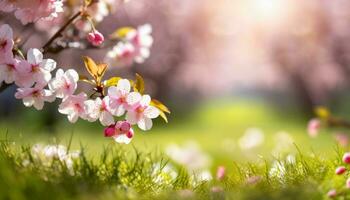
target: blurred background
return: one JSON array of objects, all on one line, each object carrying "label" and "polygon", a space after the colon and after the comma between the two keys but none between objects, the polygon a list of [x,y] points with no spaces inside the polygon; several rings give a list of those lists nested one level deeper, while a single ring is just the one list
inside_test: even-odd
[{"label": "blurred background", "polygon": [[[222,0],[218,1],[204,0],[132,0],[118,8],[115,14],[107,17],[96,27],[107,36],[120,26],[135,26],[150,23],[153,27],[154,44],[151,50],[151,56],[144,64],[121,68],[111,65],[107,77],[116,74],[132,78],[135,72],[140,73],[146,80],[146,91],[169,106],[172,112],[168,125],[158,119],[154,129],[146,133],[138,130],[130,148],[158,149],[162,152],[166,152],[175,145],[179,148],[191,144],[204,151],[215,159],[214,163],[237,161],[256,160],[262,155],[269,158],[297,152],[297,146],[305,150],[327,155],[338,145],[337,138],[343,137],[347,140],[346,130],[326,130],[317,139],[311,139],[306,132],[306,125],[315,105],[325,105],[339,115],[350,119],[349,89],[350,81],[350,0]],[[21,143],[51,142],[56,141],[67,142],[73,133],[73,143],[77,148],[81,144],[88,146],[92,154],[100,151],[104,145],[114,144],[112,140],[103,137],[102,128],[98,123],[88,123],[80,121],[71,125],[65,117],[57,112],[57,103],[45,105],[45,111],[39,112],[25,106],[13,97],[16,88],[12,87],[0,94],[0,124],[2,135]],[[102,62],[107,51],[94,49],[84,51],[71,49],[58,54],[46,55],[56,59],[60,67],[73,67],[80,71],[84,71],[81,55],[87,55]],[[41,30],[40,26],[27,25],[24,29],[11,14],[1,16],[2,23],[8,23],[15,28],[15,33],[28,35],[29,39],[24,48],[40,47],[54,31]],[[342,140],[342,145],[347,146],[347,141]]]}]

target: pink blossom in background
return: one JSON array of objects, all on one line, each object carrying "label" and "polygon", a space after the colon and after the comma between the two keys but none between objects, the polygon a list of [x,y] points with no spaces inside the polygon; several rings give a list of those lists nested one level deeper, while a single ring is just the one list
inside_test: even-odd
[{"label": "pink blossom in background", "polygon": [[225,178],[226,174],[226,168],[223,166],[219,166],[217,170],[216,177],[218,180],[221,180]]},{"label": "pink blossom in background", "polygon": [[335,137],[335,139],[339,144],[339,145],[343,147],[347,147],[349,143],[349,136],[347,134],[343,133],[336,133],[334,137]]},{"label": "pink blossom in background", "polygon": [[318,119],[311,119],[308,123],[307,127],[307,131],[309,135],[309,136],[314,137],[316,137],[318,134],[321,127],[321,121]]},{"label": "pink blossom in background", "polygon": [[3,81],[8,84],[13,83],[17,78],[18,80],[18,65],[20,61],[19,60],[15,58],[12,58],[5,61],[2,63],[0,63],[0,83],[4,82]]}]

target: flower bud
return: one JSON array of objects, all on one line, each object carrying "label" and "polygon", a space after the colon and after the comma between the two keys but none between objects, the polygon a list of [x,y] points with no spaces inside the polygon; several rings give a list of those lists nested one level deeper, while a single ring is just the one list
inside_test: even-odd
[{"label": "flower bud", "polygon": [[89,33],[87,37],[87,39],[92,45],[97,46],[98,46],[102,44],[104,40],[104,36],[99,32],[96,30],[94,31]]},{"label": "flower bud", "polygon": [[343,166],[339,166],[341,167],[337,167],[335,171],[336,174],[339,175],[340,175],[346,172],[346,168]]},{"label": "flower bud", "polygon": [[120,125],[120,130],[123,132],[128,132],[130,130],[131,126],[131,124],[130,123],[126,121],[122,121]]},{"label": "flower bud", "polygon": [[128,138],[132,138],[134,135],[134,134],[133,130],[131,130],[127,132],[126,135]]},{"label": "flower bud", "polygon": [[115,125],[111,125],[107,127],[104,129],[104,136],[107,137],[111,137],[115,135],[116,134],[116,130]]},{"label": "flower bud", "polygon": [[224,179],[224,178],[226,174],[226,168],[223,166],[219,166],[217,170],[216,177],[219,181],[220,180]]},{"label": "flower bud", "polygon": [[349,164],[350,164],[350,153],[348,152],[346,152],[343,156],[343,162]]}]

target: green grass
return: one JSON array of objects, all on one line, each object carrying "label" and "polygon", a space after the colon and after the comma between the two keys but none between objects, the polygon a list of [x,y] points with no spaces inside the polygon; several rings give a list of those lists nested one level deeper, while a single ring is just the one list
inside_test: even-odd
[{"label": "green grass", "polygon": [[[265,103],[252,101],[235,101],[227,99],[209,102],[199,106],[188,114],[173,112],[169,124],[164,124],[161,120],[157,120],[153,129],[147,133],[137,130],[135,137],[130,145],[118,145],[110,139],[103,137],[102,127],[96,123],[88,123],[81,121],[75,124],[69,124],[63,115],[58,118],[53,130],[47,130],[40,123],[44,121],[42,113],[31,110],[13,119],[0,121],[0,130],[3,130],[2,138],[6,141],[2,146],[0,165],[0,189],[0,199],[45,199],[52,197],[59,199],[185,199],[180,195],[188,190],[194,193],[193,199],[322,199],[330,188],[334,187],[346,191],[344,185],[346,177],[334,177],[334,168],[340,164],[340,155],[343,150],[339,150],[329,130],[323,130],[318,138],[312,140],[305,131],[307,120],[295,112],[287,111],[282,112]],[[194,185],[189,173],[184,167],[167,158],[163,151],[171,144],[184,144],[189,141],[195,141],[205,153],[209,155],[212,161],[208,168],[214,176],[218,165],[226,165],[228,177],[222,181],[215,180]],[[30,146],[37,143],[50,144],[60,143],[69,145],[71,149],[84,148],[84,154],[75,161],[74,176],[70,174],[60,162],[52,162],[52,166],[45,166],[41,163],[31,161],[29,165],[23,166],[23,160],[28,160]],[[264,143],[252,149],[246,150],[239,147],[239,140],[247,129],[252,127],[262,130],[265,136]],[[150,171],[155,164],[161,163],[165,165],[168,161],[177,170],[178,178],[155,184],[156,175]],[[269,174],[275,160],[282,162],[285,167],[282,175],[277,171],[276,175]],[[248,177],[261,177],[257,184],[247,184]],[[292,155],[296,157],[296,163],[288,163],[285,158]],[[211,192],[212,186],[220,186],[224,192]],[[285,142],[287,136],[293,140]]]},{"label": "green grass", "polygon": [[[96,159],[92,160],[86,156],[83,148],[81,154],[74,159],[71,167],[57,157],[48,160],[44,157],[37,156],[28,146],[15,145],[8,141],[2,141],[0,145],[0,199],[140,199],[186,199],[213,199],[323,199],[328,190],[335,187],[342,192],[338,199],[349,198],[350,194],[344,189],[346,176],[334,176],[334,168],[342,161],[339,156],[332,159],[324,159],[315,155],[307,156],[300,153],[296,155],[295,162],[284,158],[273,161],[283,167],[274,167],[274,164],[263,159],[259,162],[244,164],[232,163],[227,166],[228,172],[223,180],[201,181],[194,182],[193,178],[180,165],[173,169],[178,173],[173,179],[165,170],[164,166],[172,164],[172,161],[163,156],[154,153],[140,152],[136,149],[132,151],[126,150],[118,145],[110,146],[104,149],[103,153]],[[154,171],[156,163],[160,166],[159,170]],[[256,181],[248,181],[257,176]],[[342,155],[341,150],[337,154]],[[219,188],[216,192],[214,188]]]}]

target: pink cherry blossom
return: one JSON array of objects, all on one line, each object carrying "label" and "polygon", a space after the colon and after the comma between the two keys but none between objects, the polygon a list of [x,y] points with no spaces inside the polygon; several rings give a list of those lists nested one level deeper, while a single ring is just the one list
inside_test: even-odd
[{"label": "pink cherry blossom", "polygon": [[99,120],[103,126],[108,126],[114,123],[114,119],[112,114],[112,110],[110,107],[110,101],[109,96],[107,96],[102,99],[99,97],[98,97],[94,100],[89,100],[85,101],[86,110],[87,114],[87,119],[92,122],[93,121]]},{"label": "pink cherry blossom", "polygon": [[15,13],[16,18],[20,20],[23,24],[25,24],[36,21],[40,19],[51,19],[55,17],[57,17],[58,13],[63,12],[63,4],[62,0],[30,0],[28,1],[18,1],[18,2],[14,4],[16,8]]},{"label": "pink cherry blossom", "polygon": [[350,164],[350,153],[348,152],[344,153],[344,154],[342,159],[344,163],[349,164]]},{"label": "pink cherry blossom", "polygon": [[108,95],[110,98],[110,105],[113,110],[114,110],[113,114],[117,116],[122,116],[125,112],[126,109],[128,109],[129,105],[127,101],[127,98],[130,92],[131,88],[130,81],[126,79],[122,79],[118,81],[117,86],[112,86],[108,88]]},{"label": "pink cherry blossom", "polygon": [[346,168],[343,166],[339,166],[341,167],[337,167],[335,171],[336,174],[339,175],[344,174],[346,172]]},{"label": "pink cherry blossom", "polygon": [[344,147],[348,146],[349,142],[349,136],[347,134],[343,133],[336,133],[334,136],[336,141],[338,142],[340,146]]},{"label": "pink cherry blossom", "polygon": [[57,98],[63,98],[71,95],[74,94],[75,91],[77,87],[77,83],[79,79],[79,75],[78,74],[74,69],[70,69],[65,72],[61,69],[58,69],[56,73],[56,77],[51,80],[48,85],[49,85],[50,90],[54,91],[56,95]]},{"label": "pink cherry blossom", "polygon": [[16,94],[15,92],[15,97],[18,99],[22,99],[25,106],[28,107],[34,106],[37,110],[41,110],[44,106],[44,102],[53,102],[55,99],[55,95],[50,90],[44,89],[45,85],[40,84],[36,84],[35,87],[29,88],[18,88]]},{"label": "pink cherry blossom", "polygon": [[[126,116],[126,120],[130,123],[133,124],[137,124],[140,129],[143,130],[148,130],[152,128],[153,122],[152,124],[152,119],[157,118],[160,114],[158,109],[153,106],[150,105],[151,99],[149,95],[143,95],[141,98],[141,95],[137,93],[133,93],[128,95],[127,101],[130,105],[134,105],[128,111]],[[135,101],[139,103],[134,104]]]},{"label": "pink cherry blossom", "polygon": [[0,26],[0,63],[7,61],[13,57],[12,50],[14,44],[13,37],[13,32],[11,28],[8,24],[5,24]]},{"label": "pink cherry blossom", "polygon": [[85,93],[81,93],[77,95],[71,95],[65,98],[59,106],[58,111],[62,114],[66,114],[68,118],[68,119],[71,123],[75,123],[78,119],[80,117],[84,119],[86,118],[85,101],[87,100],[87,96]]},{"label": "pink cherry blossom", "polygon": [[37,49],[29,49],[27,55],[27,60],[21,61],[19,64],[18,70],[19,74],[18,73],[19,78],[15,83],[21,87],[31,87],[34,83],[47,84],[51,79],[52,76],[50,72],[56,68],[56,63],[54,60],[50,59],[43,59],[43,54]]},{"label": "pink cherry blossom", "polygon": [[321,127],[321,121],[318,119],[311,119],[308,124],[307,128],[308,134],[312,137],[316,137],[318,134]]},{"label": "pink cherry blossom", "polygon": [[116,46],[112,47],[114,48],[108,52],[107,53],[106,58],[107,62],[114,66],[115,65],[122,67],[125,66],[130,66],[133,62],[135,55],[135,49],[133,45],[131,43],[127,42],[128,43],[122,42],[118,42]]},{"label": "pink cherry blossom", "polygon": [[143,63],[145,59],[149,57],[150,53],[150,47],[151,47],[153,43],[153,39],[151,35],[152,30],[152,26],[150,24],[146,24],[141,26],[140,26],[135,30],[130,31],[126,36],[126,39],[134,45],[136,51],[135,52],[135,59],[134,57],[135,62],[139,63]]},{"label": "pink cherry blossom", "polygon": [[217,170],[217,172],[216,176],[218,180],[220,180],[224,179],[224,178],[226,174],[226,168],[223,166],[219,166]]},{"label": "pink cherry blossom", "polygon": [[96,30],[94,31],[89,33],[87,37],[87,39],[92,45],[97,46],[101,45],[103,43],[104,39],[104,38],[103,34],[102,34]]},{"label": "pink cherry blossom", "polygon": [[17,70],[19,62],[20,62],[19,60],[15,58],[12,58],[7,61],[5,61],[1,64],[0,62],[0,83],[4,82],[3,81],[8,84],[13,83],[17,78],[17,74],[18,74]]},{"label": "pink cherry blossom", "polygon": [[12,0],[0,0],[0,11],[7,12],[12,12],[15,8],[15,2]]}]

